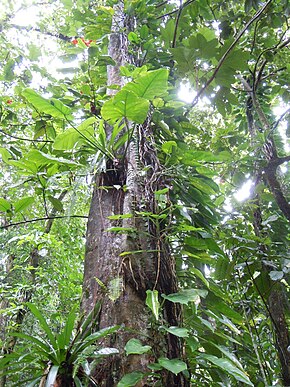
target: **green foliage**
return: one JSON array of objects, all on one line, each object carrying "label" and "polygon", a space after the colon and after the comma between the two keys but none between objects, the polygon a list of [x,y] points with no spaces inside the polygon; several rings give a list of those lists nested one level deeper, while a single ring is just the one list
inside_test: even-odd
[{"label": "green foliage", "polygon": [[[97,361],[105,356],[94,343],[103,334],[97,331],[87,341],[74,326],[75,314],[67,312],[79,304],[82,282],[85,222],[70,215],[86,216],[88,212],[92,174],[103,170],[104,158],[115,158],[135,140],[130,125],[142,124],[150,112],[164,187],[155,193],[158,213],[142,212],[133,215],[152,220],[169,243],[176,263],[180,289],[176,294],[160,294],[155,290],[147,290],[146,304],[152,313],[154,323],[163,333],[184,339],[187,360],[160,358],[148,372],[190,372],[192,385],[276,385],[281,374],[269,312],[268,299],[272,289],[281,288],[289,299],[289,260],[286,255],[290,229],[264,177],[268,161],[263,152],[264,145],[273,134],[278,158],[287,156],[285,139],[287,112],[280,121],[273,113],[274,107],[287,105],[289,98],[285,86],[288,82],[289,62],[286,37],[289,6],[286,0],[272,1],[242,33],[245,26],[265,4],[255,0],[222,2],[218,0],[183,2],[181,10],[175,2],[157,2],[146,0],[125,1],[127,17],[134,18],[131,31],[127,31],[129,54],[134,64],[127,64],[119,70],[126,85],[113,96],[106,92],[106,67],[115,65],[107,50],[115,1],[102,1],[92,7],[89,1],[64,0],[47,4],[47,14],[41,10],[33,26],[16,26],[12,16],[21,9],[31,10],[30,5],[5,0],[1,9],[0,56],[3,65],[0,70],[0,136],[1,140],[0,203],[1,225],[12,227],[1,230],[0,279],[2,325],[7,327],[7,333],[0,337],[5,351],[9,332],[14,331],[18,342],[15,352],[1,359],[2,367],[8,367],[8,382],[25,383],[26,375],[40,379],[50,360],[46,383],[51,384],[62,371],[61,360],[69,356],[76,385],[81,385],[80,372],[91,355]],[[184,313],[183,326],[168,326],[160,314],[164,300],[182,305]],[[179,85],[185,83],[208,99],[198,104],[181,102],[177,96]],[[132,214],[112,215],[108,219],[116,221],[116,226],[108,230],[114,237],[124,233],[129,238],[137,234],[137,229],[120,227],[118,221],[133,218]],[[142,342],[134,338],[126,343],[125,353],[145,356],[151,349],[142,336]],[[252,196],[245,202],[236,200],[234,195],[249,178],[254,182]],[[123,290],[123,283],[117,277],[104,286],[113,303]],[[140,371],[122,376],[118,387],[134,386],[146,375]],[[242,81],[247,81],[271,128],[265,127]],[[282,167],[277,174],[283,193],[289,189],[289,171]],[[29,297],[31,302],[20,331],[16,320]],[[48,65],[52,54],[60,57],[59,72],[53,71],[54,64]],[[257,234],[257,207],[261,211],[260,234]],[[67,217],[53,220],[53,226],[35,219]],[[139,250],[121,252],[122,257],[145,252]],[[249,121],[251,112],[255,137],[251,137]],[[35,319],[39,322],[42,331],[35,334]],[[231,203],[231,211],[225,211],[224,204]]]},{"label": "green foliage", "polygon": [[[95,385],[94,381],[90,374],[93,366],[105,356],[119,352],[114,348],[104,348],[99,351],[97,341],[117,331],[119,327],[110,327],[100,330],[96,330],[96,324],[101,307],[98,303],[90,314],[79,322],[75,331],[76,319],[76,313],[73,311],[69,314],[62,331],[56,335],[52,331],[43,315],[32,303],[26,304],[37,320],[46,337],[42,335],[29,335],[19,332],[10,333],[12,336],[17,337],[27,342],[20,352],[4,355],[0,361],[0,371],[20,375],[26,372],[29,376],[26,382],[30,381],[30,385],[34,385],[41,380],[45,380],[47,385],[55,384],[57,378],[64,383],[75,384],[81,386],[86,379]],[[23,381],[20,381],[13,385],[23,385]]]}]

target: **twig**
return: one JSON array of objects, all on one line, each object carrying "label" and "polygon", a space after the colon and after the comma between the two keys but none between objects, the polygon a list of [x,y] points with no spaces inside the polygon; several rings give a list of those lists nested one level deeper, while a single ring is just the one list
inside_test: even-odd
[{"label": "twig", "polygon": [[274,131],[277,127],[287,114],[289,114],[290,110],[290,108],[288,108],[279,118],[275,123],[273,126],[272,131]]},{"label": "twig", "polygon": [[180,1],[180,5],[176,18],[174,31],[172,43],[172,48],[174,48],[176,44],[177,33],[178,27],[179,22],[183,8],[182,3],[182,1]]},{"label": "twig", "polygon": [[79,218],[88,219],[88,216],[82,215],[69,215],[65,216],[65,215],[63,216],[58,216],[50,217],[52,216],[47,217],[37,218],[24,221],[17,222],[15,223],[11,223],[0,227],[0,229],[6,229],[11,227],[25,224],[39,221],[43,221],[52,219],[52,220],[56,219],[73,218]]},{"label": "twig", "polygon": [[[170,16],[180,11],[180,6],[179,8],[167,13],[160,16],[155,19],[158,19],[156,20],[161,19],[165,17]],[[187,1],[183,4],[181,8],[183,9],[188,5],[195,1],[196,0],[189,0]]]},{"label": "twig", "polygon": [[51,140],[44,140],[32,139],[24,138],[9,134],[4,131],[0,129],[0,133],[2,133],[6,136],[23,141],[36,142],[49,143],[53,143],[53,141]]},{"label": "twig", "polygon": [[73,38],[65,35],[61,33],[58,34],[47,31],[43,31],[39,28],[35,27],[24,26],[20,26],[15,24],[13,24],[9,25],[10,28],[14,28],[20,30],[24,30],[28,32],[34,31],[37,32],[41,33],[41,34],[53,37],[70,43]]}]

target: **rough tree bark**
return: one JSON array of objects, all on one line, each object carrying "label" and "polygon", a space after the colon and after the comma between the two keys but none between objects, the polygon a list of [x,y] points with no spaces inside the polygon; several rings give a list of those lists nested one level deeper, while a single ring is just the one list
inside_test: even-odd
[{"label": "rough tree bark", "polygon": [[[108,342],[102,344],[116,347],[121,354],[107,359],[96,369],[95,377],[100,386],[114,387],[124,374],[136,371],[148,372],[147,364],[153,362],[160,356],[171,358],[180,358],[182,350],[179,340],[174,335],[162,336],[151,328],[152,316],[145,304],[146,289],[155,290],[168,294],[178,291],[174,263],[170,255],[164,233],[149,219],[136,213],[144,211],[157,213],[154,191],[162,187],[161,174],[161,167],[157,158],[149,115],[144,123],[134,127],[134,137],[138,139],[139,147],[132,141],[128,146],[115,156],[114,160],[106,159],[106,170],[96,176],[88,222],[84,274],[82,308],[85,313],[89,313],[97,301],[102,300],[102,309],[99,322],[100,328],[117,324],[126,328]],[[115,62],[116,66],[108,66],[108,93],[113,95],[111,84],[122,87],[123,81],[119,74],[119,67],[128,62],[128,42],[126,34],[130,22],[124,13],[123,2],[118,2],[113,19],[108,51]],[[153,349],[149,355],[124,356],[124,347],[127,341],[134,337],[151,345]],[[163,317],[169,325],[178,325],[180,318],[180,310],[171,303],[165,303]],[[169,372],[163,372],[162,376],[163,386],[184,386],[188,383],[181,374],[175,375]],[[110,227],[122,227],[135,231],[124,233],[108,232]],[[147,167],[145,176],[140,177],[140,167]],[[149,384],[146,378],[137,385],[144,386]],[[132,127],[129,122],[124,122],[125,131]],[[115,220],[109,219],[113,215],[121,215],[120,219]],[[122,257],[121,253],[139,251]],[[106,130],[109,139],[111,129],[107,125]],[[121,217],[130,213],[130,218]]]}]

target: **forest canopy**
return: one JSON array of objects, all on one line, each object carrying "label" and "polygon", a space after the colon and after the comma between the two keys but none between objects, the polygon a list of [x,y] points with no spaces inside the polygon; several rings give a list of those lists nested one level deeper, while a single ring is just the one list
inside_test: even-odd
[{"label": "forest canopy", "polygon": [[290,386],[289,289],[289,227],[290,215],[289,192],[289,3],[285,0],[202,1],[107,0],[3,1],[0,6],[0,228],[0,344],[0,386],[194,386]]}]

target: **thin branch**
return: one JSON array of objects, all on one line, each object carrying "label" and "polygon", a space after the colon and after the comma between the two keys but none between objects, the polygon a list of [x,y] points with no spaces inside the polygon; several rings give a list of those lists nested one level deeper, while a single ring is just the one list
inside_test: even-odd
[{"label": "thin branch", "polygon": [[273,71],[267,75],[266,75],[262,77],[261,76],[261,81],[265,81],[264,80],[275,75],[277,75],[277,73],[288,69],[287,68],[285,65],[284,67],[282,67],[274,71]]},{"label": "thin branch", "polygon": [[4,131],[0,129],[0,133],[1,133],[8,137],[23,141],[35,142],[48,143],[53,143],[53,141],[51,140],[42,140],[34,139],[24,138],[9,134]]},{"label": "thin branch", "polygon": [[158,8],[162,6],[167,4],[168,2],[168,0],[164,1],[163,1],[160,3],[155,5],[156,8]]},{"label": "thin branch", "polygon": [[279,118],[275,123],[273,126],[272,131],[274,131],[277,127],[287,114],[289,114],[290,110],[290,108],[288,108]]},{"label": "thin branch", "polygon": [[42,31],[40,28],[36,27],[25,26],[21,26],[14,24],[9,25],[10,28],[14,28],[20,30],[24,30],[28,32],[34,31],[37,32],[41,33],[41,34],[53,37],[70,43],[73,38],[65,35],[61,33],[57,34],[58,33],[54,33],[47,31]]},{"label": "thin branch", "polygon": [[56,219],[75,218],[79,218],[88,219],[88,216],[84,215],[69,215],[65,216],[65,215],[63,216],[59,216],[49,217],[51,216],[45,217],[32,219],[24,221],[17,222],[15,223],[11,223],[0,227],[0,229],[6,229],[11,227],[25,224],[40,221],[44,221],[52,219],[52,220]]},{"label": "thin branch", "polygon": [[175,22],[175,26],[173,35],[172,44],[172,48],[174,48],[176,44],[177,33],[178,27],[179,22],[183,8],[182,4],[182,0],[180,2],[180,6],[177,14]]},{"label": "thin branch", "polygon": [[155,19],[158,19],[156,20],[161,19],[165,17],[170,16],[178,12],[180,12],[180,8],[182,10],[188,5],[195,1],[196,0],[189,0],[187,1],[180,7],[172,11],[160,16]]},{"label": "thin branch", "polygon": [[230,53],[243,35],[251,25],[253,23],[260,18],[265,10],[272,1],[273,0],[268,0],[267,2],[253,17],[238,34],[234,41],[233,42],[226,51],[221,58],[212,75],[206,83],[200,90],[197,94],[193,101],[190,105],[188,109],[189,112],[189,109],[195,106],[201,96],[207,88],[212,82],[215,78],[217,74],[222,66],[225,60]]}]

